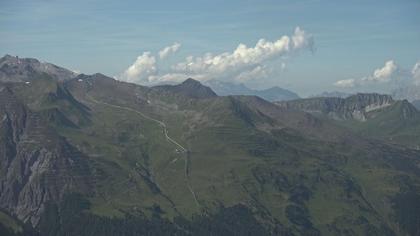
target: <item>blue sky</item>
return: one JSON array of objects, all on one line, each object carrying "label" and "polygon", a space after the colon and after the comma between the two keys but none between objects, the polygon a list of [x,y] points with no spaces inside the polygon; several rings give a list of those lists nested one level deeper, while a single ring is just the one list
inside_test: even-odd
[{"label": "blue sky", "polygon": [[[119,77],[147,50],[156,60],[155,71],[149,72],[162,74],[171,72],[171,66],[184,61],[187,56],[199,57],[210,51],[214,55],[226,52],[233,52],[241,43],[253,48],[259,39],[263,38],[270,42],[275,41],[285,35],[292,37],[297,26],[313,38],[315,51],[301,50],[296,52],[284,54],[259,61],[269,73],[245,81],[250,87],[263,88],[276,85],[293,90],[303,95],[315,94],[326,90],[367,89],[359,87],[347,88],[334,87],[334,83],[339,80],[356,79],[368,77],[377,69],[383,67],[386,61],[393,60],[400,70],[410,71],[420,59],[420,0],[342,1],[311,0],[301,1],[262,0],[162,1],[123,1],[75,0],[71,1],[37,0],[26,1],[16,0],[0,0],[0,54],[10,54],[25,57],[33,57],[88,74],[98,72]],[[175,53],[164,60],[159,60],[157,55],[160,50],[175,42],[181,43],[181,47]],[[258,66],[253,64],[235,69],[236,73]],[[233,71],[224,77],[232,76]],[[209,76],[217,75],[205,73]]]}]

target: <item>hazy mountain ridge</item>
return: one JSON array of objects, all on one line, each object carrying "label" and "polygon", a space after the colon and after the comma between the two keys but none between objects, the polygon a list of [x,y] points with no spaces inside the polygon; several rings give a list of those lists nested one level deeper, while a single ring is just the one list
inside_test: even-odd
[{"label": "hazy mountain ridge", "polygon": [[331,92],[323,92],[319,94],[315,95],[308,96],[310,97],[308,98],[321,97],[331,97],[346,98],[352,95],[353,95],[353,94],[342,92],[337,91],[333,91]]},{"label": "hazy mountain ridge", "polygon": [[251,95],[258,96],[269,101],[283,101],[297,99],[300,97],[297,94],[289,90],[278,87],[274,87],[262,90],[257,90],[251,89],[247,87],[243,84],[238,84],[216,80],[210,80],[205,82],[205,84],[212,88],[219,96],[238,95]]},{"label": "hazy mountain ridge", "polygon": [[[313,113],[300,110],[299,102],[309,102],[307,99],[291,101],[294,105],[274,104],[255,96],[217,96],[198,82],[190,79],[182,84],[173,86],[146,87],[115,80],[101,74],[93,74],[62,81],[46,75],[32,79],[30,85],[23,82],[0,83],[0,116],[3,120],[0,130],[0,153],[0,167],[8,169],[0,173],[0,179],[8,189],[22,172],[17,168],[6,168],[11,162],[15,166],[25,166],[17,191],[0,191],[0,199],[6,199],[1,207],[31,225],[43,235],[110,235],[115,234],[134,235],[150,233],[168,235],[226,235],[251,233],[255,235],[373,235],[391,235],[418,234],[418,211],[413,211],[420,198],[420,168],[419,152],[413,149],[393,145],[350,132],[347,128]],[[352,108],[365,112],[367,120],[359,123],[368,123],[372,114],[386,112],[387,117],[405,117],[410,120],[415,118],[404,101],[395,101],[387,96],[366,93],[344,101],[339,99],[327,103],[317,100],[301,105],[305,108],[344,112],[338,114],[349,121],[356,117],[350,112]],[[30,150],[39,150],[39,155],[30,155]]]},{"label": "hazy mountain ridge", "polygon": [[420,112],[410,103],[406,100],[395,100],[389,95],[372,94],[357,94],[344,99],[342,98],[313,98],[298,100],[287,102],[278,102],[277,105],[287,109],[301,110],[315,115],[322,118],[331,119],[338,122],[338,124],[364,135],[385,140],[388,142],[401,144],[416,148],[420,147]]},{"label": "hazy mountain ridge", "polygon": [[302,110],[311,113],[320,113],[325,114],[334,119],[342,120],[353,119],[364,121],[368,118],[367,113],[390,106],[396,102],[389,95],[371,94],[363,94],[359,94],[353,95],[346,98],[329,97],[313,98],[304,99],[287,102],[277,102],[276,104],[284,108]]},{"label": "hazy mountain ridge", "polygon": [[406,99],[411,102],[411,101],[420,100],[420,85],[409,85],[411,86],[402,87],[397,89],[392,92],[392,96],[397,99],[404,100],[402,99]]}]

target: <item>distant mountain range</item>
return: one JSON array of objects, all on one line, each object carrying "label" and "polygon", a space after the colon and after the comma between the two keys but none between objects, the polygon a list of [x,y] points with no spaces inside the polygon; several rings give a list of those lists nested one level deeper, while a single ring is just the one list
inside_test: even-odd
[{"label": "distant mountain range", "polygon": [[397,89],[393,91],[392,96],[396,99],[406,99],[409,101],[411,101],[420,100],[420,85],[409,85],[411,86],[402,87]]},{"label": "distant mountain range", "polygon": [[320,97],[296,100],[289,102],[277,102],[278,105],[288,109],[296,109],[311,113],[319,113],[327,115],[333,119],[342,120],[354,119],[357,120],[364,121],[368,118],[367,114],[373,111],[385,108],[395,103],[391,96],[387,95],[373,94],[357,94],[346,98],[332,97]]},{"label": "distant mountain range", "polygon": [[205,84],[214,90],[219,96],[236,95],[251,95],[258,96],[268,101],[284,101],[296,99],[301,98],[297,94],[289,90],[278,87],[274,87],[262,90],[251,89],[247,87],[243,84],[239,84],[217,80],[210,80],[205,82]]},{"label": "distant mountain range", "polygon": [[406,99],[410,101],[419,100],[420,100],[420,86],[416,86],[412,85],[412,86],[403,87],[395,90],[393,91],[392,96],[396,98],[397,99]]},{"label": "distant mountain range", "polygon": [[331,97],[346,98],[352,95],[353,94],[336,91],[333,91],[331,92],[324,92],[320,94],[309,96],[310,97]]},{"label": "distant mountain range", "polygon": [[278,106],[288,109],[305,111],[323,119],[333,120],[338,124],[364,135],[385,140],[388,142],[409,145],[413,148],[418,148],[420,144],[420,111],[412,104],[405,100],[395,100],[389,95],[384,95],[372,93],[368,94],[358,94],[345,98],[313,98],[296,100],[288,102],[277,102]]},{"label": "distant mountain range", "polygon": [[420,235],[420,113],[409,102],[378,94],[358,94],[345,98],[313,98],[273,103],[256,95],[219,96],[209,87],[189,78],[181,84],[149,87],[119,81],[99,73],[91,75],[75,75],[63,68],[34,60],[7,56],[0,59],[0,78],[0,235],[293,235]]}]

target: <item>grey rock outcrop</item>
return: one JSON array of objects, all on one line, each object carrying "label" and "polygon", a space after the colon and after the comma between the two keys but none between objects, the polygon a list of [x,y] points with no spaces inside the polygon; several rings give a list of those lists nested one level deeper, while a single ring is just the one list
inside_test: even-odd
[{"label": "grey rock outcrop", "polygon": [[372,93],[373,94],[359,94],[353,95],[347,98],[328,97],[322,98],[317,98],[303,99],[286,102],[277,102],[276,104],[284,108],[289,109],[303,110],[304,112],[325,114],[334,119],[341,120],[356,119],[354,120],[365,121],[367,118],[366,114],[370,112],[390,106],[395,102],[390,95],[384,95]]},{"label": "grey rock outcrop", "polygon": [[67,191],[73,191],[87,193],[91,191],[91,173],[86,156],[49,128],[47,123],[35,112],[28,109],[15,98],[11,90],[0,84],[0,207],[11,213],[21,220],[36,225],[43,211],[47,201],[59,201]]}]

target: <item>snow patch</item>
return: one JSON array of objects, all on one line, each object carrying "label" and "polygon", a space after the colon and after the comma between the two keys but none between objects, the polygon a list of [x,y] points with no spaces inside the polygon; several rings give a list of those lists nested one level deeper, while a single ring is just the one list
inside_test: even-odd
[{"label": "snow patch", "polygon": [[369,112],[373,111],[387,107],[391,105],[391,103],[387,102],[388,103],[378,104],[371,104],[365,107],[365,112]]}]

